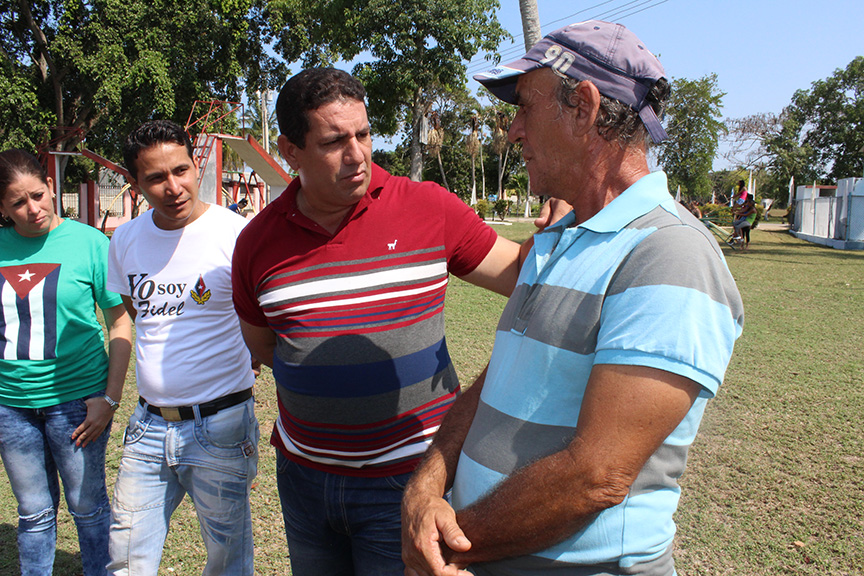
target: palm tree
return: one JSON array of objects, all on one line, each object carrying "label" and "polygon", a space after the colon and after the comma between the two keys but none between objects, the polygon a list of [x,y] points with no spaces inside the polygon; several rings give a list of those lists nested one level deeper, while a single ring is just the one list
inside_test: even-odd
[{"label": "palm tree", "polygon": [[[476,159],[480,151],[480,144],[479,131],[481,124],[479,117],[476,114],[471,117],[471,132],[466,138],[466,147],[471,159],[471,200],[470,205],[475,205],[477,201],[476,186]],[[481,160],[481,169],[482,167],[482,158]]]},{"label": "palm tree", "polygon": [[266,116],[266,121],[268,128],[268,138],[269,142],[265,143],[263,134],[264,120],[262,116],[262,109],[258,102],[251,102],[246,107],[241,119],[247,133],[256,138],[272,155],[277,149],[278,128],[275,111],[268,108]]},{"label": "palm tree", "polygon": [[441,125],[440,117],[437,111],[432,111],[430,115],[430,127],[426,149],[428,153],[437,157],[443,185],[449,192],[449,188],[441,157],[441,149],[443,145],[444,131]]},{"label": "palm tree", "polygon": [[511,147],[508,138],[508,131],[512,119],[506,111],[500,109],[495,111],[494,126],[492,138],[492,143],[493,151],[498,155],[498,187],[497,192],[500,199],[503,195],[503,178],[509,154]]}]

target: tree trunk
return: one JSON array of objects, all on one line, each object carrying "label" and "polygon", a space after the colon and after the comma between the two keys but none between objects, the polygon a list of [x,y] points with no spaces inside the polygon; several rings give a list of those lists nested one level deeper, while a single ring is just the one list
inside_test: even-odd
[{"label": "tree trunk", "polygon": [[509,145],[503,155],[499,153],[498,160],[498,198],[501,199],[503,198],[503,177],[505,170],[507,161],[509,155],[510,147]]},{"label": "tree trunk", "polygon": [[483,147],[481,139],[479,150],[479,155],[481,171],[481,198],[484,199],[486,198],[486,186],[485,169],[483,157]]},{"label": "tree trunk", "polygon": [[412,181],[418,182],[422,179],[423,167],[423,162],[422,145],[420,138],[424,113],[424,108],[421,97],[422,95],[422,89],[418,87],[415,92],[412,110],[412,136],[410,146],[410,169],[409,176]]},{"label": "tree trunk", "polygon": [[442,179],[443,185],[449,192],[450,190],[447,180],[445,172],[443,167],[443,163],[441,158],[440,151],[437,155],[437,159]]},{"label": "tree trunk", "polygon": [[519,4],[522,21],[523,30],[526,52],[532,48],[541,38],[541,33],[537,0],[519,0]]},{"label": "tree trunk", "polygon": [[498,178],[497,193],[499,200],[502,196],[502,188],[503,174],[502,157],[503,155],[499,153],[498,156]]},{"label": "tree trunk", "polygon": [[477,200],[476,189],[476,161],[474,155],[471,158],[471,187],[472,191],[471,198],[471,206],[475,205]]}]

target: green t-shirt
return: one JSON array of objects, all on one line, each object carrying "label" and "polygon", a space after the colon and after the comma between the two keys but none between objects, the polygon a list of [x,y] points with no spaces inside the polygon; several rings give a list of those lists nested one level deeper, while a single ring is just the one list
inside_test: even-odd
[{"label": "green t-shirt", "polygon": [[103,309],[123,304],[120,296],[105,289],[108,239],[94,228],[65,219],[59,226],[46,235],[34,238],[21,237],[13,228],[0,228],[0,405],[26,408],[41,408],[77,399],[105,388],[108,364],[102,328],[96,316],[96,303]]}]

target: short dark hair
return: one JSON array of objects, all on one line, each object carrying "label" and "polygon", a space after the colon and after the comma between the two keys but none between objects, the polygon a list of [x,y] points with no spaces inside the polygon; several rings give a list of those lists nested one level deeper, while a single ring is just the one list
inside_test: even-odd
[{"label": "short dark hair", "polygon": [[366,92],[361,82],[349,73],[333,68],[309,68],[290,78],[284,85],[277,99],[276,110],[280,132],[292,143],[301,149],[305,148],[305,137],[309,130],[307,112],[337,100],[355,100],[365,103]]},{"label": "short dark hair", "polygon": [[[653,141],[638,112],[630,106],[616,99],[600,94],[600,111],[595,122],[600,135],[608,141],[617,140],[623,147],[632,143],[649,147],[653,145]],[[671,93],[670,83],[664,78],[660,78],[654,83],[646,97],[646,101],[653,109],[658,118],[662,119],[667,101]],[[571,107],[579,104],[572,100],[575,95],[575,90],[582,80],[566,77],[561,77],[558,91],[558,100],[560,104]]]},{"label": "short dark hair", "polygon": [[[2,202],[10,186],[21,176],[32,176],[37,178],[47,186],[47,176],[37,158],[33,155],[21,149],[8,149],[0,153],[0,202]],[[7,226],[12,222],[4,218],[0,218],[0,225]]]},{"label": "short dark hair", "polygon": [[142,150],[164,143],[174,143],[185,147],[190,159],[194,159],[193,147],[190,139],[185,130],[175,123],[169,120],[153,120],[144,123],[129,134],[124,142],[123,149],[124,162],[132,177],[137,179],[137,168],[136,159]]}]

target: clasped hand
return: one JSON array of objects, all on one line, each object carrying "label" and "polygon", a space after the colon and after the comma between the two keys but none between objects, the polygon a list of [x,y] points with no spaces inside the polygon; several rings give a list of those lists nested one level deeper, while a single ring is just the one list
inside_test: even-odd
[{"label": "clasped hand", "polygon": [[471,576],[464,568],[468,565],[458,561],[459,554],[466,552],[471,548],[471,544],[457,523],[455,510],[442,498],[429,496],[410,496],[407,492],[402,505],[402,534],[403,560],[406,565],[405,576]]}]

